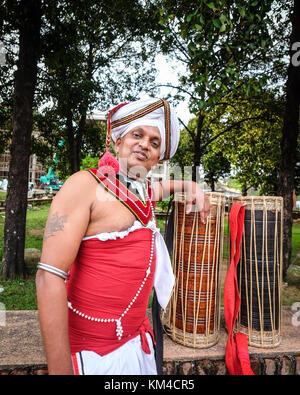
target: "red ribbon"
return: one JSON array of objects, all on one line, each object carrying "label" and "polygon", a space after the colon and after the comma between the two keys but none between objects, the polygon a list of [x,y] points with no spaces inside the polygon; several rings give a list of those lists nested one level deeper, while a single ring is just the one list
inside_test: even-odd
[{"label": "red ribbon", "polygon": [[148,331],[151,335],[153,340],[154,346],[156,343],[154,339],[154,335],[153,332],[149,327],[146,333],[146,329],[143,323],[140,328],[140,331],[141,343],[143,351],[147,354],[149,354],[151,353],[148,340],[146,336],[146,334]]},{"label": "red ribbon", "polygon": [[237,203],[232,206],[229,218],[230,224],[231,246],[231,262],[225,279],[224,298],[224,306],[225,320],[228,330],[228,338],[226,348],[225,361],[230,375],[254,375],[254,374],[251,368],[248,349],[247,335],[239,333],[234,334],[234,327],[240,307],[241,302],[238,285],[236,269],[240,258],[240,251],[244,222],[245,208],[242,203]]}]

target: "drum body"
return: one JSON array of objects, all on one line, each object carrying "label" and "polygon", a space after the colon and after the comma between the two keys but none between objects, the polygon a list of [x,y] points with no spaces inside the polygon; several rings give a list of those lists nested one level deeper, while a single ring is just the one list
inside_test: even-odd
[{"label": "drum body", "polygon": [[175,287],[168,306],[163,316],[163,322],[169,336],[175,341],[186,346],[198,348],[205,348],[215,345],[219,339],[220,319],[220,292],[219,269],[222,258],[225,202],[225,195],[217,193],[207,193],[210,200],[210,212],[206,224],[201,224],[199,211],[186,214],[186,203],[184,194],[175,194],[174,233],[172,259],[172,264],[175,277]]},{"label": "drum body", "polygon": [[241,301],[240,311],[237,322],[237,330],[248,335],[248,345],[266,348],[279,346],[281,339],[281,289],[282,267],[282,251],[283,199],[279,197],[263,197],[241,197],[229,199],[229,209],[235,202],[244,202],[245,208],[244,229],[241,246],[240,261],[237,267],[237,276]]}]

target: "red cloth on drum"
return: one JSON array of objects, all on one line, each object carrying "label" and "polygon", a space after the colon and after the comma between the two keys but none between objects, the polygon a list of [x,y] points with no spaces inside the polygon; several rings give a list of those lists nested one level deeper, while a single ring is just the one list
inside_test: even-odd
[{"label": "red cloth on drum", "polygon": [[[150,353],[146,332],[150,333],[154,342],[153,332],[146,314],[149,296],[152,290],[155,267],[155,250],[154,248],[150,272],[140,292],[126,314],[122,315],[137,293],[144,279],[149,265],[150,251],[152,240],[152,231],[146,227],[132,232],[123,238],[112,240],[101,241],[96,238],[86,240],[82,242],[76,259],[71,268],[70,277],[67,283],[68,300],[72,305],[73,310],[69,309],[69,335],[72,354],[85,350],[95,352],[102,356],[107,354],[118,348],[137,335],[141,335],[142,348],[146,353]],[[81,312],[90,317],[108,319],[121,319],[123,331],[120,341],[116,334],[116,322],[97,322],[79,315],[74,310]]]},{"label": "red cloth on drum", "polygon": [[237,279],[236,268],[239,261],[240,251],[244,222],[244,215],[245,209],[242,203],[237,203],[232,206],[229,218],[230,222],[231,244],[231,263],[226,276],[224,291],[224,308],[225,320],[228,330],[228,338],[226,348],[225,359],[228,370],[231,375],[254,375],[250,365],[250,361],[249,357],[248,348],[247,335],[239,333],[234,334],[234,327],[240,307],[240,298]]}]

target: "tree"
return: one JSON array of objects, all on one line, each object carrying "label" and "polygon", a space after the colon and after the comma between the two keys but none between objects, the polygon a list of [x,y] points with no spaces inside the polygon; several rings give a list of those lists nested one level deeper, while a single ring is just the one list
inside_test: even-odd
[{"label": "tree", "polygon": [[[140,2],[119,0],[112,3],[80,0],[76,2],[60,2],[59,12],[49,9],[48,14],[49,25],[44,33],[43,50],[45,66],[41,70],[41,83],[40,98],[46,105],[44,112],[45,116],[52,115],[61,124],[60,133],[65,139],[69,166],[69,175],[80,169],[81,152],[83,147],[84,136],[87,132],[87,122],[88,112],[99,105],[102,111],[107,110],[113,103],[135,99],[139,92],[147,87],[148,83],[153,81],[154,75],[149,66],[145,66],[145,61],[150,55],[145,46],[142,37],[149,25],[148,8]],[[43,135],[46,140],[48,135]]]},{"label": "tree", "polygon": [[[248,189],[252,187],[259,190],[261,194],[272,195],[276,195],[278,179],[278,173],[280,157],[280,140],[281,136],[284,102],[282,97],[278,97],[274,91],[264,89],[259,95],[249,97],[236,94],[226,98],[227,105],[224,113],[222,108],[222,113],[229,123],[242,121],[238,128],[223,133],[224,128],[221,117],[219,124],[214,126],[214,131],[213,135],[217,138],[213,142],[213,149],[217,152],[221,151],[225,158],[230,162],[235,173],[235,177],[242,186],[242,191],[243,195],[247,195]],[[214,118],[219,116],[216,114],[210,114]],[[249,122],[244,120],[249,118]]]},{"label": "tree", "polygon": [[9,142],[11,138],[11,121],[10,123],[11,115],[11,110],[10,106],[6,107],[5,103],[1,102],[3,103],[0,106],[0,154],[4,153],[8,146]]},{"label": "tree", "polygon": [[223,152],[219,151],[217,152],[210,146],[203,158],[203,166],[205,174],[204,179],[206,183],[210,186],[212,192],[216,191],[215,190],[215,185],[220,178],[224,177],[229,176],[231,168],[230,163],[223,154]]},{"label": "tree", "polygon": [[[86,120],[88,112],[96,101],[96,94],[100,91],[108,95],[115,93],[104,85],[112,86],[113,77],[109,75],[103,82],[101,74],[95,75],[100,66],[107,66],[114,55],[119,61],[113,64],[117,69],[116,76],[123,75],[128,87],[131,81],[126,72],[122,73],[120,66],[124,66],[120,53],[126,59],[132,55],[131,67],[135,66],[135,57],[139,52],[144,54],[143,43],[137,44],[128,55],[124,51],[134,36],[142,35],[144,22],[150,23],[150,19],[146,17],[140,2],[117,0],[112,5],[106,2],[80,0],[75,2],[62,1],[24,0],[13,0],[0,3],[0,37],[7,51],[7,64],[0,70],[1,102],[13,110],[13,132],[11,148],[11,158],[6,210],[4,249],[2,271],[5,279],[25,274],[24,257],[25,223],[26,219],[29,158],[32,140],[33,110],[44,104],[41,99],[54,101],[55,111],[51,107],[44,115],[49,124],[42,129],[51,133],[40,137],[41,144],[43,136],[46,143],[56,143],[65,136],[71,172],[79,170],[81,150],[84,142],[83,136],[86,131]],[[144,70],[141,83],[152,77]],[[38,95],[34,96],[38,77]],[[142,74],[136,70],[136,79]],[[41,117],[36,116],[37,122],[41,122]],[[45,148],[42,155],[46,156],[47,149]],[[35,142],[34,147],[43,145]],[[60,130],[64,130],[64,135],[59,134]]]},{"label": "tree", "polygon": [[194,143],[188,131],[196,127],[197,122],[195,118],[189,121],[187,128],[183,128],[180,133],[180,138],[179,142],[178,147],[174,156],[170,160],[171,164],[174,165],[179,166],[183,175],[184,171],[184,167],[191,166],[191,163],[193,163],[193,157]]},{"label": "tree", "polygon": [[[186,65],[187,73],[180,77],[180,85],[172,87],[190,96],[190,111],[198,118],[198,124],[195,131],[190,131],[194,144],[194,170],[199,166],[207,144],[208,138],[204,135],[210,132],[210,127],[206,121],[209,114],[217,107],[224,108],[224,98],[234,91],[242,91],[249,96],[257,93],[269,81],[276,59],[277,65],[282,64],[280,60],[282,56],[281,47],[282,37],[276,41],[276,57],[273,49],[276,38],[283,30],[281,23],[275,32],[274,21],[280,13],[277,2],[269,1],[262,2],[238,0],[233,2],[225,0],[200,0],[196,2],[165,0],[162,4],[158,22],[165,28],[165,39],[162,44],[162,49],[167,52],[171,47],[175,57]],[[223,125],[225,131],[236,129],[242,122]],[[277,15],[271,19],[271,11]],[[197,178],[194,172],[193,179]]]},{"label": "tree", "polygon": [[279,174],[278,190],[278,194],[283,197],[284,201],[283,248],[283,272],[285,276],[289,266],[291,257],[291,252],[292,226],[293,220],[292,216],[293,200],[293,191],[295,187],[295,171],[297,160],[297,142],[299,131],[299,117],[300,95],[300,63],[297,57],[297,45],[300,41],[300,28],[299,24],[300,16],[300,2],[295,0],[291,18],[292,26],[292,30],[290,38],[290,63],[288,68],[288,72],[286,88],[286,102],[281,144],[281,158]]},{"label": "tree", "polygon": [[4,278],[13,278],[17,275],[24,275],[24,258],[25,230],[27,203],[29,160],[31,136],[32,130],[32,112],[34,95],[37,77],[37,63],[39,58],[40,40],[41,12],[41,0],[23,0],[22,2],[14,1],[7,2],[7,11],[8,15],[14,22],[14,28],[18,31],[19,37],[19,49],[17,69],[15,73],[14,98],[13,111],[13,131],[11,149],[11,159],[8,178],[8,189],[6,203],[4,237],[4,249],[2,271]]}]

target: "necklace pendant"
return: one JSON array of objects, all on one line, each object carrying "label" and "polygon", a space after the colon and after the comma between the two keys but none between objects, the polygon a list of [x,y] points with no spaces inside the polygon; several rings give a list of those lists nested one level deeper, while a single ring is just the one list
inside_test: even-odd
[{"label": "necklace pendant", "polygon": [[117,321],[116,319],[116,333],[118,340],[121,340],[123,333],[123,328],[121,323],[121,319],[120,317]]}]

